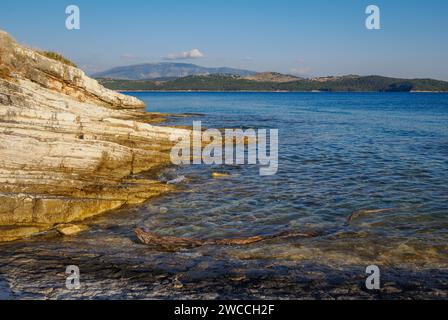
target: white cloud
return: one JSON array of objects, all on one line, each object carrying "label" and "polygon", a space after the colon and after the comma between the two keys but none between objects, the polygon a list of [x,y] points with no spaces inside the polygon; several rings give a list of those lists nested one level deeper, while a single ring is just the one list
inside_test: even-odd
[{"label": "white cloud", "polygon": [[290,69],[290,73],[294,75],[305,75],[311,72],[312,70],[311,68],[307,67],[298,67]]},{"label": "white cloud", "polygon": [[137,57],[133,54],[129,53],[125,53],[121,55],[120,58],[125,59],[134,59]]},{"label": "white cloud", "polygon": [[164,58],[166,60],[174,60],[191,59],[195,59],[204,57],[204,54],[197,49],[191,49],[193,50],[183,52],[175,53],[171,54]]}]

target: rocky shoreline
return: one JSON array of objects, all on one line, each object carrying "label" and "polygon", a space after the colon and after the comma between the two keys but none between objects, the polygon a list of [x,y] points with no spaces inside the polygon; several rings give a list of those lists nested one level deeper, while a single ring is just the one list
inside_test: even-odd
[{"label": "rocky shoreline", "polygon": [[185,129],[164,127],[153,125],[164,120],[164,115],[144,112],[144,103],[137,99],[106,89],[79,69],[46,57],[36,51],[20,45],[5,32],[0,32],[0,242],[17,240],[50,229],[58,225],[83,220],[89,217],[130,204],[141,203],[151,198],[172,190],[173,186],[136,175],[151,170],[156,170],[170,163],[169,153],[172,143],[169,138],[172,133],[189,135],[190,131]]}]

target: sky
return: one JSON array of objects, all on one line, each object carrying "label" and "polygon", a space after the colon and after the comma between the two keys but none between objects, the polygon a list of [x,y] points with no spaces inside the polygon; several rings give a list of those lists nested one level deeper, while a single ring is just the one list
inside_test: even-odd
[{"label": "sky", "polygon": [[[373,74],[409,78],[431,78],[448,80],[448,1],[444,0],[198,0],[39,0],[2,0],[0,7],[0,28],[8,32],[19,42],[33,48],[45,49],[59,52],[75,62],[89,74],[117,66],[166,61],[191,63],[212,67],[232,67],[260,71],[271,71],[308,76],[355,74],[366,75]],[[369,30],[365,27],[366,7],[373,4],[380,8],[381,30]],[[80,30],[68,30],[65,25],[67,15],[65,11],[68,5],[77,5],[80,9]]]}]

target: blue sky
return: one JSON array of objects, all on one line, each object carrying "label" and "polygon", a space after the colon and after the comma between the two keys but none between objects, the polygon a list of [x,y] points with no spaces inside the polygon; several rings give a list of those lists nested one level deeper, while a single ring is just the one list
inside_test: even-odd
[{"label": "blue sky", "polygon": [[[0,28],[9,32],[20,42],[32,47],[57,51],[67,56],[88,72],[99,71],[115,66],[162,61],[167,57],[180,57],[180,53],[196,49],[205,56],[192,59],[180,59],[175,61],[193,63],[206,66],[225,66],[250,69],[257,71],[274,71],[309,75],[374,74],[402,77],[429,77],[448,80],[448,0],[308,0],[145,0],[110,1],[102,0],[49,0],[33,1],[7,0],[2,2],[0,13]],[[81,12],[81,29],[69,31],[65,27],[65,7],[72,4],[79,5]],[[381,30],[367,30],[364,23],[367,16],[364,12],[368,4],[376,4],[381,10]]]}]

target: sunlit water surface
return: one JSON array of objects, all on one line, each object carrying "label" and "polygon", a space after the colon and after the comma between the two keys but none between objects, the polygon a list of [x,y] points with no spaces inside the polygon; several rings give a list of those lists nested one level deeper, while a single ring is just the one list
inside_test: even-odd
[{"label": "sunlit water surface", "polygon": [[[163,181],[184,177],[177,191],[137,207],[126,208],[89,221],[91,229],[77,237],[63,238],[51,233],[31,239],[1,246],[0,261],[0,297],[97,298],[412,298],[419,297],[440,298],[448,295],[448,94],[313,93],[131,93],[147,103],[147,111],[190,115],[186,117],[172,117],[165,125],[192,125],[192,120],[201,120],[204,128],[232,128],[279,129],[279,170],[275,176],[259,176],[259,166],[217,166],[195,165],[167,169],[156,177]],[[162,235],[212,239],[273,234],[287,230],[316,231],[317,237],[274,239],[246,246],[210,246],[166,252],[139,244],[133,234],[134,226],[143,226]],[[365,267],[374,263],[381,268],[383,289],[374,292],[364,289]],[[83,288],[76,292],[65,290],[65,267],[70,263],[81,268]],[[348,224],[347,217],[355,210],[394,208],[388,212],[363,216]],[[212,179],[212,172],[227,173],[227,177]]]}]

